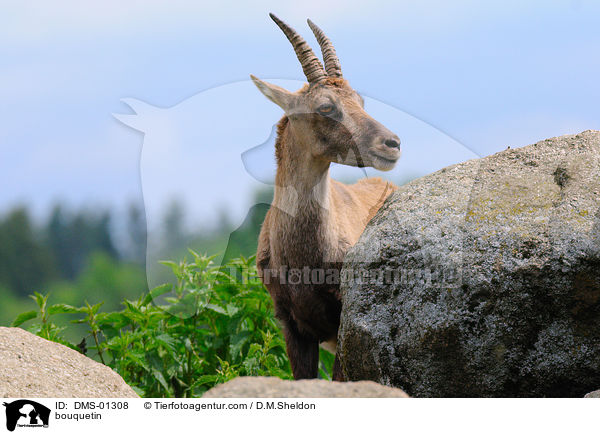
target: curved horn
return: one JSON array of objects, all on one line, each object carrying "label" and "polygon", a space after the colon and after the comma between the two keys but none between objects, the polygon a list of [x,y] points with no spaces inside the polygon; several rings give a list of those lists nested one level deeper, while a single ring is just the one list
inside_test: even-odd
[{"label": "curved horn", "polygon": [[325,69],[328,75],[334,77],[342,77],[342,72],[340,63],[333,45],[331,41],[317,25],[309,19],[307,21],[317,40],[321,48],[323,59],[324,59]]},{"label": "curved horn", "polygon": [[277,25],[278,25],[292,45],[301,64],[305,75],[309,83],[317,82],[326,78],[326,74],[321,63],[305,40],[292,28],[278,18],[274,14],[270,13],[269,15]]}]

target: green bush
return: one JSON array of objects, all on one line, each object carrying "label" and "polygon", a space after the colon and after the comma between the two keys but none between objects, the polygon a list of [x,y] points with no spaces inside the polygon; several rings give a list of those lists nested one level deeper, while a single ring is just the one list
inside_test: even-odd
[{"label": "green bush", "polygon": [[[77,307],[65,304],[48,305],[49,296],[36,293],[33,297],[39,309],[20,314],[13,323],[17,327],[27,321],[34,321],[28,330],[46,339],[58,342],[85,353],[90,350],[91,356],[115,370],[143,397],[197,397],[214,385],[241,375],[247,376],[268,375],[288,379],[292,378],[282,333],[273,313],[271,298],[257,276],[253,259],[238,258],[221,267],[212,266],[211,258],[193,253],[192,261],[165,262],[177,278],[177,285],[166,284],[158,287],[134,301],[124,300],[122,310],[111,312],[100,311],[102,303]],[[64,337],[69,326],[57,326],[56,315],[76,316],[69,323],[87,325],[88,333],[77,346]],[[321,350],[321,377],[329,379],[334,355]],[[91,346],[86,348],[89,339]]]}]

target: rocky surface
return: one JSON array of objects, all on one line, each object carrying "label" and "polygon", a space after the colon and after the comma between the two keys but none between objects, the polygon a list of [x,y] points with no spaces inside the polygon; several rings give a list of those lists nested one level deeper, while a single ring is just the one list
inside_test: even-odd
[{"label": "rocky surface", "polygon": [[109,368],[63,345],[48,341],[19,328],[0,327],[0,397],[9,398],[25,397],[29,398],[42,397],[91,397],[138,397],[136,393],[128,386],[120,376]]},{"label": "rocky surface", "polygon": [[348,382],[344,383],[321,380],[304,380],[294,381],[284,380],[274,377],[238,377],[228,382],[217,386],[204,393],[203,398],[246,398],[250,397],[267,398],[348,398],[352,397],[371,398],[403,398],[408,397],[402,390],[385,386],[369,381]]},{"label": "rocky surface", "polygon": [[586,131],[579,134],[549,139],[523,148],[509,149],[488,157],[452,166],[403,186],[389,198],[347,256],[342,280],[343,308],[338,351],[348,379],[366,379],[401,388],[412,396],[581,396],[600,385],[600,131]]},{"label": "rocky surface", "polygon": [[597,391],[591,392],[589,393],[584,396],[586,398],[600,398],[600,390],[595,390]]}]

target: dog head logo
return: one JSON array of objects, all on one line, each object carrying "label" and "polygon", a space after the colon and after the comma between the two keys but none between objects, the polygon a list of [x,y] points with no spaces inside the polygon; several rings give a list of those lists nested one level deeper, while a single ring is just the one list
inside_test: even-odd
[{"label": "dog head logo", "polygon": [[50,414],[51,410],[43,405],[31,400],[19,400],[9,403],[4,403],[6,415],[6,427],[8,431],[14,431],[16,427],[48,427]]},{"label": "dog head logo", "polygon": [[[204,229],[219,225],[226,218],[231,226],[239,229],[231,234],[224,257],[249,256],[256,252],[237,251],[235,247],[236,232],[248,233],[248,226],[252,226],[253,239],[257,239],[259,230],[270,203],[255,193],[275,184],[276,163],[275,148],[277,129],[272,126],[282,117],[281,109],[260,96],[253,82],[249,80],[227,84],[206,90],[170,107],[158,107],[134,98],[121,99],[134,113],[114,114],[115,118],[127,126],[144,134],[140,165],[141,184],[144,200],[147,230],[146,273],[149,288],[153,288],[169,281],[170,275],[160,261],[165,259],[162,238],[165,219],[164,211],[175,197],[196,222],[202,222]],[[363,95],[366,110],[393,131],[402,131],[403,154],[394,171],[384,172],[339,164],[331,165],[331,176],[352,183],[366,176],[376,176],[398,183],[430,173],[452,164],[477,157],[475,153],[427,123],[389,105]],[[302,87],[304,82],[292,80],[270,80],[279,86],[292,89]],[[193,248],[200,253],[214,253],[214,245],[201,245],[202,239]],[[292,202],[286,212],[293,215],[295,207]]]}]

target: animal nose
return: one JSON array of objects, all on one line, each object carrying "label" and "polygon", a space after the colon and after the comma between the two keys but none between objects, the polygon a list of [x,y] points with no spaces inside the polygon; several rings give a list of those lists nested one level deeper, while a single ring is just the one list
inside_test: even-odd
[{"label": "animal nose", "polygon": [[399,148],[400,146],[400,139],[397,137],[391,137],[393,138],[389,138],[386,140],[384,142],[385,145],[391,148]]}]

